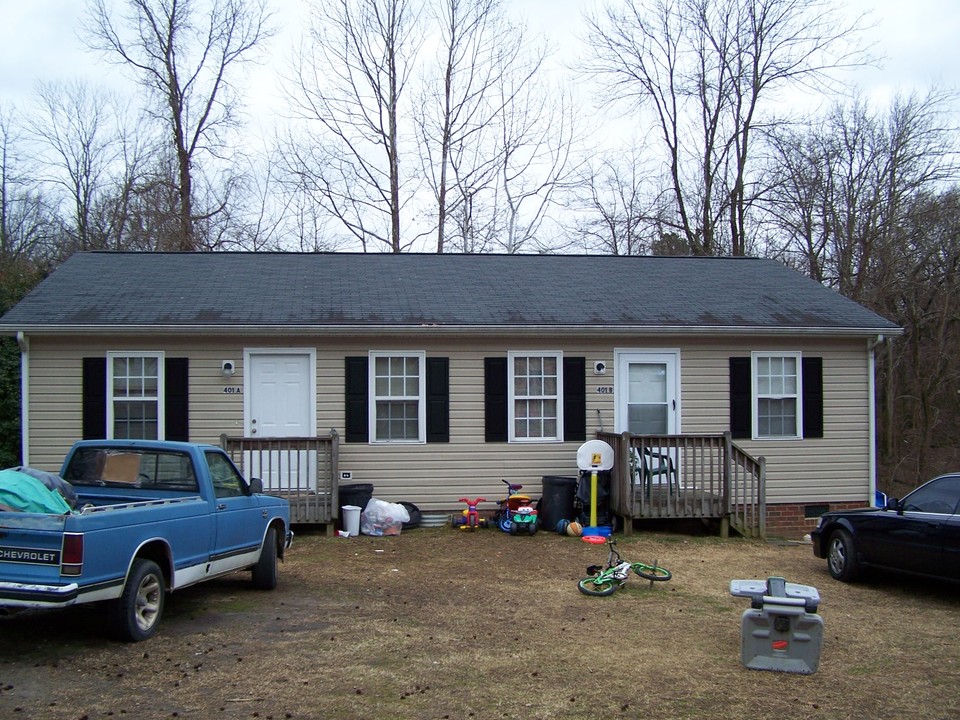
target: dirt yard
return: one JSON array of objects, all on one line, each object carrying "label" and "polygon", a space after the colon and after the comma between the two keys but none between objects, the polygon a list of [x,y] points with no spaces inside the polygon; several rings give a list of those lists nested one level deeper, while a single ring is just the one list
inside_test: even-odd
[{"label": "dirt yard", "polygon": [[[960,599],[953,585],[879,578],[856,586],[834,582],[807,546],[641,532],[619,541],[625,558],[659,562],[673,571],[673,581],[654,585],[632,577],[626,588],[608,599],[585,597],[575,587],[586,566],[603,561],[606,550],[551,533],[515,538],[492,529],[469,533],[443,528],[411,530],[398,537],[337,539],[301,533],[282,568],[279,590],[255,592],[246,573],[172,594],[157,638],[138,644],[121,644],[101,637],[99,612],[89,608],[0,618],[0,718],[158,718],[644,718],[741,718],[748,720],[804,718],[943,719],[960,717],[960,642],[956,630]],[[730,579],[764,579],[773,574],[820,589],[825,635],[818,673],[809,675],[747,670],[739,663],[740,617],[749,601],[728,595]]]}]

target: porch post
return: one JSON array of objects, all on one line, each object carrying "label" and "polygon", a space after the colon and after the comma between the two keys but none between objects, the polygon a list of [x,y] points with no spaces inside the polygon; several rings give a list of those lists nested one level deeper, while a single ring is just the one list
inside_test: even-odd
[{"label": "porch post", "polygon": [[721,537],[725,539],[729,537],[729,533],[732,509],[731,496],[732,452],[732,436],[729,430],[723,433],[724,445],[723,471],[722,486],[722,504],[724,509],[721,519]]}]

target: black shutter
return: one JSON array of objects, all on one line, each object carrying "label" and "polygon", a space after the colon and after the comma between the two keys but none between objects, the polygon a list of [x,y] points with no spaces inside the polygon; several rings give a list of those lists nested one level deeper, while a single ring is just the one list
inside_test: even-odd
[{"label": "black shutter", "polygon": [[106,400],[106,382],[107,374],[106,359],[102,357],[84,357],[82,361],[82,439],[101,439],[106,438],[106,419],[107,415]]},{"label": "black shutter", "polygon": [[165,419],[164,428],[166,440],[181,441],[189,441],[189,381],[188,377],[189,363],[188,358],[165,358],[165,396],[164,401]]},{"label": "black shutter", "polygon": [[802,357],[803,410],[802,429],[804,438],[820,438],[824,437],[823,416],[823,365],[821,357]]},{"label": "black shutter", "polygon": [[507,357],[489,357],[484,359],[484,372],[485,442],[508,442],[508,426],[507,388],[508,374]]},{"label": "black shutter", "polygon": [[752,394],[751,390],[752,380],[751,361],[750,357],[730,357],[729,362],[729,393],[730,415],[730,431],[733,439],[746,439],[752,437]]},{"label": "black shutter", "polygon": [[564,426],[564,441],[586,441],[586,357],[563,357],[563,382],[564,404],[563,410]]},{"label": "black shutter", "polygon": [[426,442],[449,442],[450,438],[449,427],[449,359],[445,357],[432,357],[426,359],[425,373],[426,379]]},{"label": "black shutter", "polygon": [[367,442],[369,438],[368,427],[368,358],[365,356],[345,357],[345,442]]}]

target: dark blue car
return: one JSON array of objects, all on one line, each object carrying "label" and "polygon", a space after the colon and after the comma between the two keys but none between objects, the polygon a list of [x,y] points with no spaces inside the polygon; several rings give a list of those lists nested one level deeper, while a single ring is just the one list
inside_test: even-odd
[{"label": "dark blue car", "polygon": [[872,568],[917,574],[956,581],[960,579],[960,517],[957,513],[960,502],[960,473],[936,477],[901,499],[890,498],[884,508],[869,508],[824,513],[812,535],[814,556],[826,559],[832,578],[848,582],[856,579],[862,569]]}]

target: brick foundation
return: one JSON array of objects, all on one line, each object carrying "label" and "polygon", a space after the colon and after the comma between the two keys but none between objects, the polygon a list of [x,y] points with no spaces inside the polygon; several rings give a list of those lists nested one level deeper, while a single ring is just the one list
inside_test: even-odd
[{"label": "brick foundation", "polygon": [[[794,539],[801,539],[815,528],[818,522],[821,512],[858,508],[867,506],[866,502],[855,502],[780,504],[768,504],[766,510],[766,532],[768,537],[780,537]],[[816,510],[816,517],[806,517],[809,507],[811,515]]]}]

